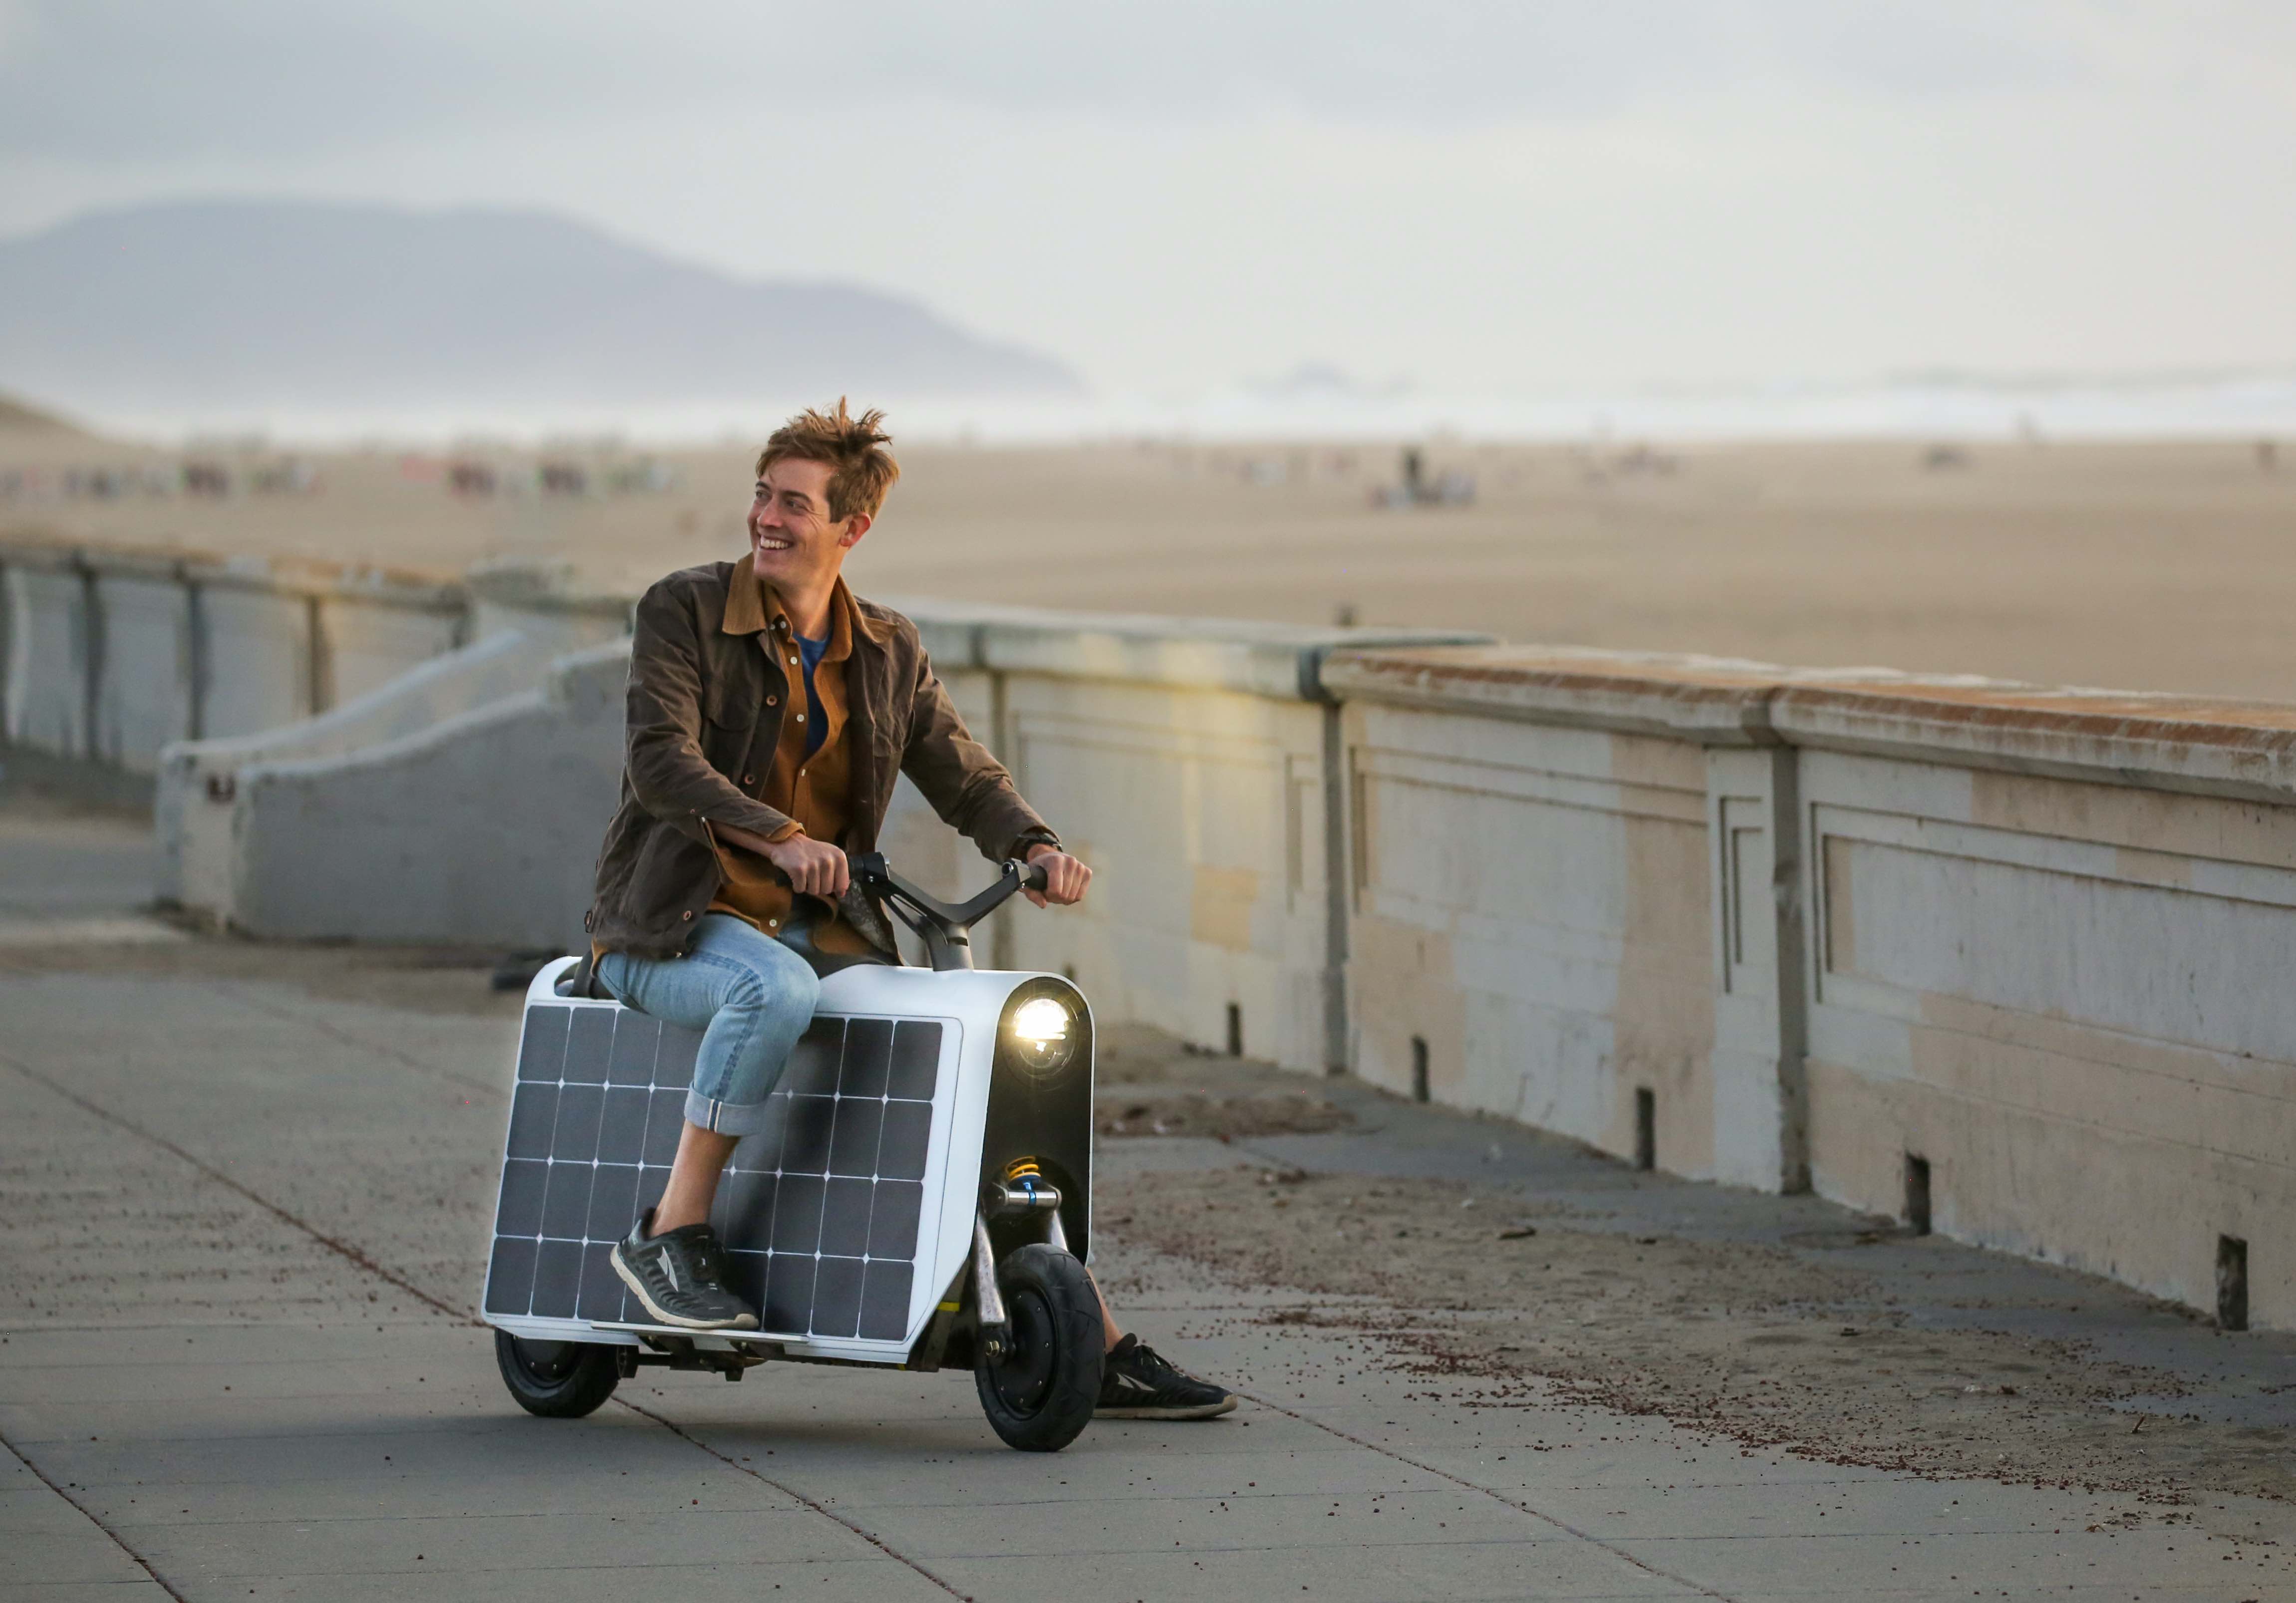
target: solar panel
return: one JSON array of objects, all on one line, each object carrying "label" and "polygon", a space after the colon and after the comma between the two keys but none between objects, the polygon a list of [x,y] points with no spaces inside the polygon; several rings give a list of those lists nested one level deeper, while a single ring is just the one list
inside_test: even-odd
[{"label": "solar panel", "polygon": [[[720,1183],[711,1221],[728,1252],[730,1288],[760,1310],[763,1332],[784,1336],[900,1340],[906,1334],[924,1203],[923,1182],[942,1043],[938,1021],[829,1017],[814,1020],[772,1095],[766,1127],[741,1141]],[[488,1314],[638,1323],[650,1318],[612,1270],[607,1255],[643,1210],[660,1199],[678,1141],[701,1034],[619,1007],[535,1002],[527,1011],[484,1304]]]}]

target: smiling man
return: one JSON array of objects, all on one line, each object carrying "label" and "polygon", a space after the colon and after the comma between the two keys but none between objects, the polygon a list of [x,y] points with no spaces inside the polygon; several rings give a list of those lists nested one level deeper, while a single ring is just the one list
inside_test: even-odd
[{"label": "smiling man", "polygon": [[[740,1138],[761,1128],[770,1094],[815,1010],[821,976],[854,962],[898,962],[890,931],[849,881],[849,854],[874,850],[898,776],[906,773],[940,816],[996,862],[1021,856],[1046,871],[1037,905],[1079,902],[1092,876],[1020,797],[1007,771],[966,731],[907,617],[853,596],[840,576],[844,559],[867,534],[898,473],[876,411],[853,417],[841,399],[833,412],[807,411],[772,434],[759,457],[745,557],[673,573],[649,589],[637,607],[628,692],[626,767],[620,805],[607,831],[589,917],[595,983],[626,1005],[701,1033],[680,1142],[663,1195],[612,1250],[614,1269],[658,1321],[693,1329],[758,1329],[758,1315],[726,1287],[721,1248],[707,1222],[720,1175]],[[1119,1328],[1103,1306],[1107,1348],[1100,1413],[1135,1418],[1203,1419],[1234,1408],[1234,1396],[1178,1370]]]}]

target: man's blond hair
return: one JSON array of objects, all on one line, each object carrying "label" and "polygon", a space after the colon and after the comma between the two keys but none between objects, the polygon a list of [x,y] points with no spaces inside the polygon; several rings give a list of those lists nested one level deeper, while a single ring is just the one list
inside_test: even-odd
[{"label": "man's blond hair", "polygon": [[859,512],[874,518],[901,470],[886,448],[891,437],[882,429],[884,413],[873,408],[855,418],[849,413],[847,398],[840,397],[832,413],[810,408],[793,417],[770,436],[758,460],[757,473],[761,478],[774,463],[785,460],[818,462],[832,467],[827,490],[830,519],[840,522]]}]

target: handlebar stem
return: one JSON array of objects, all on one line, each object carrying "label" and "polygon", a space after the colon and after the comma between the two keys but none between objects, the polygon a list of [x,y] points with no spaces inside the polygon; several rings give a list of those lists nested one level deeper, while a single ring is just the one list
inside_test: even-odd
[{"label": "handlebar stem", "polygon": [[1021,889],[1044,889],[1048,879],[1043,868],[1012,858],[1004,862],[999,881],[963,904],[947,904],[892,871],[882,854],[858,854],[850,860],[854,879],[923,941],[931,968],[938,973],[974,969],[968,930]]}]

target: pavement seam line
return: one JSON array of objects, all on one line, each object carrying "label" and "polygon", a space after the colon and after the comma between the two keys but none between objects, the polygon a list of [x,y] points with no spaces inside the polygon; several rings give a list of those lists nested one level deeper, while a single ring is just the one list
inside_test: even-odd
[{"label": "pavement seam line", "polygon": [[185,1597],[160,1575],[152,1564],[120,1534],[47,1474],[12,1442],[0,1434],[0,1444],[46,1487],[69,1504],[106,1536],[176,1603],[187,1603]]},{"label": "pavement seam line", "polygon": [[1610,1553],[1649,1574],[1690,1588],[1701,1596],[1730,1603],[1737,1603],[1731,1594],[1711,1589],[1652,1564],[1561,1518],[1472,1482],[1249,1392],[1238,1391],[1237,1394],[1271,1411],[1376,1453],[1434,1476],[1554,1526],[1558,1530]]},{"label": "pavement seam line", "polygon": [[737,1471],[756,1479],[799,1502],[816,1513],[831,1518],[949,1594],[972,1603],[972,1599],[940,1576],[855,1521],[789,1485],[737,1460],[693,1435],[671,1419],[640,1404],[617,1395],[612,1402],[657,1424]]},{"label": "pavement seam line", "polygon": [[173,1142],[83,1097],[16,1059],[0,1053],[0,1062],[77,1107],[173,1155],[205,1176],[280,1219],[372,1275],[381,1279],[439,1312],[474,1327],[483,1322],[437,1297],[374,1260],[362,1249],[325,1232]]}]

